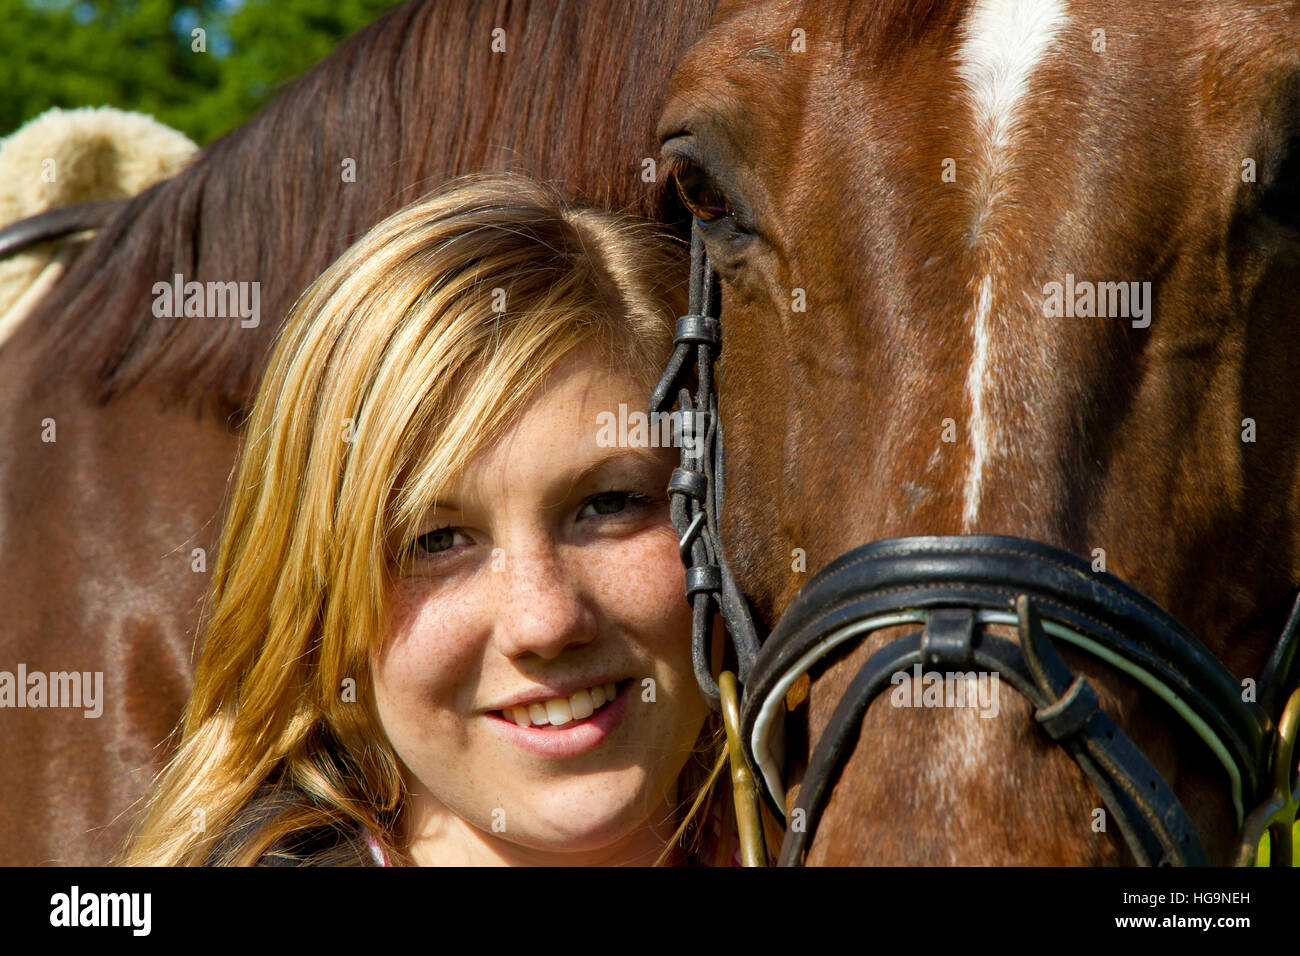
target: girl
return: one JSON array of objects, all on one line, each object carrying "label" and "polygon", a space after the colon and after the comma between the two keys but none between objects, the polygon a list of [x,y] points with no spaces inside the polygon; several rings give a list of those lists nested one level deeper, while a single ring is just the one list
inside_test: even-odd
[{"label": "girl", "polygon": [[664,490],[678,453],[675,448],[609,445],[609,417],[641,412],[672,343],[673,319],[684,311],[685,257],[675,243],[624,217],[570,206],[521,176],[475,175],[401,210],[362,237],[304,293],[287,319],[247,425],[210,592],[203,647],[176,754],[157,782],[125,857],[128,864],[379,863],[383,865],[729,863],[735,856],[729,797],[713,793],[722,757],[720,725],[697,691],[690,661],[690,611]]}]

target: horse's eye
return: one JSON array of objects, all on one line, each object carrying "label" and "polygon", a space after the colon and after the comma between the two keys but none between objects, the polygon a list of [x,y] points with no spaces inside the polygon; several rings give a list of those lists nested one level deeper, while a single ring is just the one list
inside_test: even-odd
[{"label": "horse's eye", "polygon": [[675,175],[678,192],[683,202],[693,215],[703,223],[710,223],[731,213],[720,191],[700,168],[693,164],[689,164]]}]

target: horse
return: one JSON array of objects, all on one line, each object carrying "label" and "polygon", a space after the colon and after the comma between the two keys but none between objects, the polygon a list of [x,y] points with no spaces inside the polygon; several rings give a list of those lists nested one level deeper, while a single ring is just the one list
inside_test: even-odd
[{"label": "horse", "polygon": [[[707,22],[713,4],[670,0],[634,0],[615,11],[557,0],[496,8],[465,1],[406,3],[357,33],[244,125],[203,148],[181,172],[85,222],[99,227],[54,286],[17,321],[0,347],[0,597],[4,610],[0,657],[17,672],[103,674],[102,713],[91,720],[81,708],[6,709],[0,716],[0,864],[103,864],[120,848],[134,806],[172,750],[172,733],[191,685],[202,602],[241,426],[283,315],[301,290],[356,238],[395,209],[457,175],[483,170],[514,170],[554,184],[571,200],[663,219],[664,184],[657,174],[653,124],[671,68]],[[191,285],[234,287],[241,303],[185,315]],[[64,211],[63,232],[78,225],[76,209]],[[178,290],[170,307],[159,287]]]},{"label": "horse", "polygon": [[[1300,437],[1293,407],[1300,341],[1300,4],[1166,0],[882,0],[878,3],[723,2],[671,78],[658,125],[662,161],[697,229],[695,302],[652,408],[671,400],[692,362],[703,380],[716,359],[716,385],[682,401],[716,409],[726,456],[702,457],[674,478],[697,599],[720,603],[734,635],[728,658],[744,678],[743,731],[769,801],[802,845],[781,860],[816,865],[1123,865],[1138,862],[1250,862],[1237,845],[1247,791],[1267,786],[1265,740],[1297,722],[1296,638],[1300,625]],[[1009,686],[990,713],[950,696],[992,660]],[[1211,744],[1238,730],[1256,762],[1250,786]],[[1144,670],[1063,639],[1087,631],[1149,658]],[[921,662],[960,661],[932,701],[920,699]],[[1294,752],[1279,743],[1272,768],[1294,820]],[[866,608],[888,609],[853,641],[845,635]],[[917,672],[890,675],[891,660],[917,661]],[[1269,833],[1280,841],[1291,822],[1270,816]],[[1204,736],[1185,715],[1228,728]],[[1215,706],[1174,708],[1200,696]],[[1151,652],[1163,640],[1182,657]]]}]

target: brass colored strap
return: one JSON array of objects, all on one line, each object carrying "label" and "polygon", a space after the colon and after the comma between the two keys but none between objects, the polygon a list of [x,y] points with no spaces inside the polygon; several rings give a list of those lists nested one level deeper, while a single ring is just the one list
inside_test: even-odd
[{"label": "brass colored strap", "polygon": [[767,854],[760,814],[756,782],[745,758],[739,728],[739,694],[735,675],[729,671],[722,671],[717,681],[731,770],[732,789],[739,837],[742,865],[748,867],[763,867],[767,865]]},{"label": "brass colored strap", "polygon": [[1297,776],[1295,747],[1300,726],[1300,687],[1291,694],[1279,721],[1273,765],[1274,788],[1266,800],[1248,816],[1243,825],[1236,864],[1241,867],[1255,865],[1259,843],[1266,829],[1270,837],[1270,867],[1288,867],[1293,865],[1293,829],[1300,807],[1300,782],[1292,778]]}]

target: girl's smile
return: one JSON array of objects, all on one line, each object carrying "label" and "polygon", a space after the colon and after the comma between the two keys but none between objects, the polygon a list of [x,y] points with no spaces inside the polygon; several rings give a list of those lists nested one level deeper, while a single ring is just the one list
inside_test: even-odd
[{"label": "girl's smile", "polygon": [[590,690],[597,691],[601,704],[597,710],[588,689],[581,689],[569,698],[557,697],[513,709],[508,720],[494,712],[488,713],[500,726],[499,731],[506,740],[537,756],[559,758],[577,756],[595,749],[607,739],[628,710],[628,699],[636,682],[629,680],[597,684]]}]

